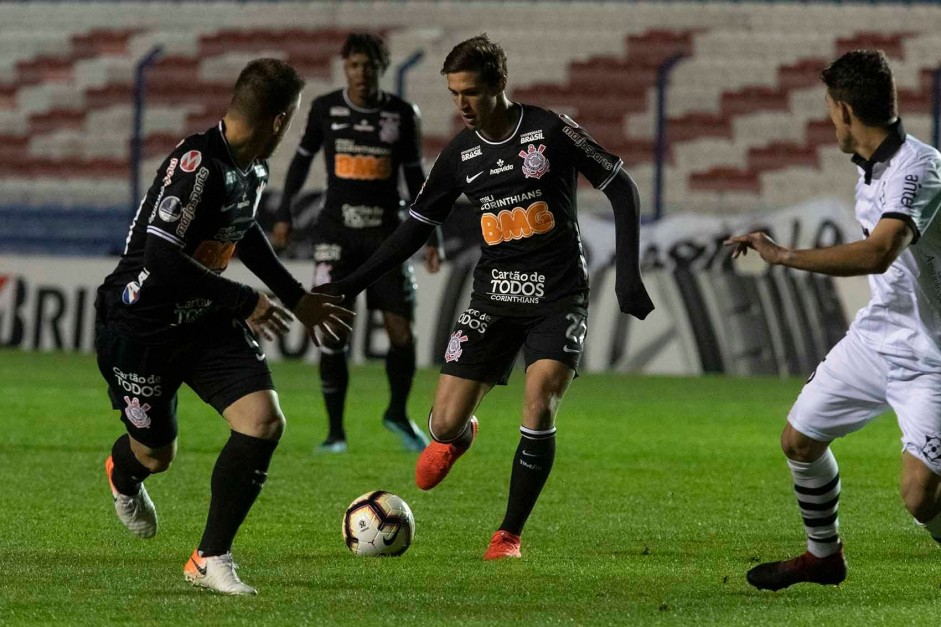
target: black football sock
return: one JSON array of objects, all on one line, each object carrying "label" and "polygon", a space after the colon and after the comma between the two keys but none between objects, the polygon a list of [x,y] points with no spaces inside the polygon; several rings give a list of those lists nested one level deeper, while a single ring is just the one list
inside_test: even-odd
[{"label": "black football sock", "polygon": [[391,346],[387,354],[385,364],[390,390],[390,399],[388,407],[385,413],[385,418],[393,421],[404,422],[408,419],[406,406],[416,369],[416,357],[414,343],[399,347]]},{"label": "black football sock", "polygon": [[115,488],[120,493],[127,496],[134,496],[138,494],[142,482],[152,474],[149,470],[138,461],[131,449],[129,436],[125,434],[117,439],[113,445],[111,455],[114,466],[112,470],[111,481]]},{"label": "black football sock", "polygon": [[511,475],[508,503],[505,517],[499,529],[519,536],[551,472],[555,454],[556,428],[545,431],[536,431],[521,427],[522,436],[514,460]]},{"label": "black football sock", "polygon": [[349,380],[349,373],[347,359],[347,353],[346,348],[332,349],[322,346],[320,360],[320,375],[323,395],[329,423],[328,441],[346,440],[343,425],[345,402]]},{"label": "black football sock", "polygon": [[278,444],[276,440],[264,440],[232,431],[229,439],[220,453],[211,476],[211,499],[205,530],[198,548],[201,556],[223,555],[230,550],[236,533],[258,496],[267,478],[267,471],[274,451]]}]

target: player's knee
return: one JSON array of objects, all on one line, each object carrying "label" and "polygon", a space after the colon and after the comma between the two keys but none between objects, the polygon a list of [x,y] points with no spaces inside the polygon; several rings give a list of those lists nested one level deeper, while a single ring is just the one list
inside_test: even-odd
[{"label": "player's knee", "polygon": [[149,471],[153,474],[161,473],[167,471],[171,466],[175,456],[175,446],[168,450],[156,451],[141,455],[135,455],[140,463]]},{"label": "player's knee", "polygon": [[550,398],[541,398],[537,399],[527,400],[526,405],[524,409],[523,424],[528,428],[536,430],[544,430],[549,429],[553,426],[556,403]]},{"label": "player's knee", "polygon": [[267,440],[280,440],[286,427],[286,419],[279,409],[266,414],[267,415],[260,416],[255,425],[255,433],[251,434],[255,437]]},{"label": "player's knee", "polygon": [[788,425],[783,432],[781,438],[781,448],[786,457],[794,461],[805,462],[812,462],[819,458],[826,450],[827,444],[812,439],[797,431]]},{"label": "player's knee", "polygon": [[446,442],[454,439],[460,436],[465,428],[470,416],[457,411],[449,411],[448,408],[433,408],[429,416],[429,429],[436,440]]},{"label": "player's knee", "polygon": [[390,330],[389,335],[389,342],[391,347],[397,350],[406,350],[414,347],[414,336],[410,329],[404,332],[394,332]]}]

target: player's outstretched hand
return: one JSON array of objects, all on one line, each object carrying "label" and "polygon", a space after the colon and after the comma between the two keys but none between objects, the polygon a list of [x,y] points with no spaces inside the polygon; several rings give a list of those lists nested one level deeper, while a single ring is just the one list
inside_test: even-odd
[{"label": "player's outstretched hand", "polygon": [[756,231],[743,235],[731,237],[724,242],[724,246],[733,246],[732,259],[746,255],[748,250],[752,249],[758,252],[762,259],[768,263],[773,265],[782,263],[787,255],[788,249],[779,245],[770,237],[765,233],[760,231]]},{"label": "player's outstretched hand", "polygon": [[267,295],[259,292],[259,298],[255,308],[247,320],[248,325],[256,335],[260,335],[269,340],[273,340],[287,332],[289,328],[288,325],[294,318],[290,311],[269,299]]},{"label": "player's outstretched hand", "polygon": [[327,334],[339,340],[341,336],[351,332],[352,328],[349,323],[356,314],[336,304],[343,300],[342,296],[323,293],[306,293],[295,307],[293,311],[298,320],[307,327],[312,341],[318,347],[322,344],[317,333],[318,329],[323,334]]}]

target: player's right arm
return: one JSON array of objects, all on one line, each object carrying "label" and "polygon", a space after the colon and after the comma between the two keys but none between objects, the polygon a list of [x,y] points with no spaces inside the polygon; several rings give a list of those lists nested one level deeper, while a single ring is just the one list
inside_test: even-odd
[{"label": "player's right arm", "polygon": [[324,135],[323,130],[320,99],[315,99],[311,106],[304,134],[288,169],[283,188],[281,199],[275,215],[275,221],[272,233],[272,243],[275,249],[283,249],[289,242],[292,225],[292,207],[297,194],[303,187],[308,175],[315,156],[322,146]]},{"label": "player's right arm", "polygon": [[941,159],[935,153],[916,156],[909,164],[902,164],[898,175],[886,182],[882,217],[864,240],[822,248],[795,250],[779,245],[764,232],[754,232],[730,238],[724,243],[728,246],[734,246],[733,258],[746,254],[748,249],[754,249],[767,263],[835,276],[855,276],[884,273],[907,247],[914,244],[931,223],[941,207]]}]

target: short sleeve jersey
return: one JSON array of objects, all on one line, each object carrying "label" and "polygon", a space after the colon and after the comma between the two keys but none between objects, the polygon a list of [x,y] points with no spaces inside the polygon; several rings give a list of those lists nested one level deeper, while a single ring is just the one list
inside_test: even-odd
[{"label": "short sleeve jersey", "polygon": [[859,168],[859,178],[856,185],[855,215],[868,236],[880,220],[887,218],[903,220],[913,230],[913,244],[901,253],[885,273],[868,275],[872,300],[858,313],[853,325],[864,341],[875,350],[890,355],[927,364],[935,368],[941,367],[941,226],[935,218],[941,205],[941,155],[935,148],[905,134],[900,122],[891,128],[891,133],[868,161],[853,157]]},{"label": "short sleeve jersey", "polygon": [[241,170],[231,156],[221,121],[216,127],[187,138],[178,145],[161,165],[133,220],[124,252],[117,267],[105,280],[99,291],[109,320],[130,336],[157,342],[168,341],[198,332],[198,322],[216,308],[212,300],[172,280],[158,280],[144,264],[146,238],[159,238],[177,247],[217,275],[226,268],[239,241],[252,225],[268,176],[268,162],[256,161]]},{"label": "short sleeve jersey", "polygon": [[323,147],[327,179],[325,203],[320,219],[351,228],[393,228],[400,223],[401,200],[398,189],[398,174],[402,165],[420,164],[421,156],[416,107],[393,95],[381,92],[379,106],[365,110],[351,103],[344,90],[337,90],[315,99],[312,104],[304,134],[297,151],[302,155],[311,156]]},{"label": "short sleeve jersey", "polygon": [[482,311],[511,316],[532,316],[573,306],[587,307],[589,286],[587,268],[577,223],[576,194],[578,172],[583,174],[592,185],[603,190],[621,169],[621,159],[605,150],[570,118],[531,105],[521,105],[521,116],[510,138],[494,143],[471,129],[464,129],[441,153],[410,210],[411,217],[432,225],[442,224],[460,195],[465,194],[478,217],[481,257],[475,270],[472,303]]}]

